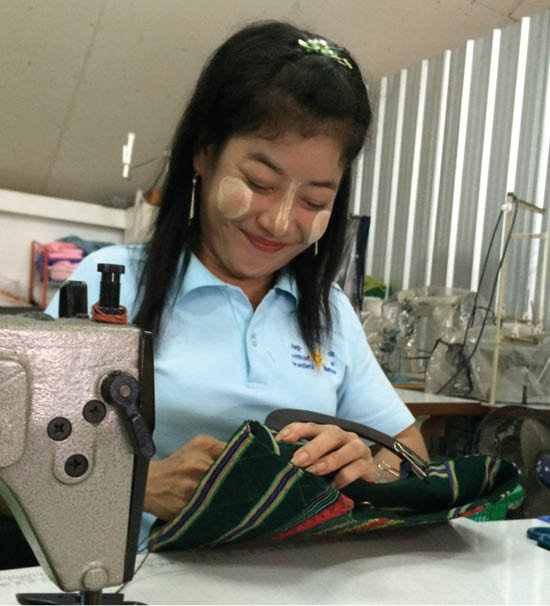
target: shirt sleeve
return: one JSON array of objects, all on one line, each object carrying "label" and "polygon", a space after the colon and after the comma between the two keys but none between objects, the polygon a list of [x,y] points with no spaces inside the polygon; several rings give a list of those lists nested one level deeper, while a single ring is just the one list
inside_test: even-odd
[{"label": "shirt sleeve", "polygon": [[[84,258],[71,275],[69,280],[86,282],[87,286],[88,308],[90,314],[91,307],[99,300],[101,275],[98,271],[97,267],[99,263],[119,264],[125,266],[125,273],[121,275],[120,304],[128,308],[129,318],[132,318],[136,310],[137,278],[137,270],[138,258],[137,254],[139,247],[120,246],[116,245],[103,248],[92,253]],[[48,305],[45,311],[54,318],[58,318],[59,294],[58,290]]]},{"label": "shirt sleeve", "polygon": [[337,309],[335,330],[341,330],[345,347],[346,363],[345,376],[338,392],[338,416],[370,426],[393,437],[414,423],[413,415],[399,397],[379,365],[367,341],[364,331],[358,318],[349,301],[341,289],[336,288],[335,296]]}]

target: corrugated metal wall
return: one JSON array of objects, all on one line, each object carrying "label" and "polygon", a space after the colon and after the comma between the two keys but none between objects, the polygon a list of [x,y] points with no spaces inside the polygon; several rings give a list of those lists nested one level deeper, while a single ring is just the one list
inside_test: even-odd
[{"label": "corrugated metal wall", "polygon": [[[489,37],[469,42],[462,48],[450,51],[369,85],[369,92],[373,109],[373,122],[364,151],[356,166],[355,212],[370,215],[372,220],[366,260],[366,271],[383,279],[393,291],[414,286],[437,285],[477,290],[481,268],[498,215],[509,190],[521,199],[548,210],[545,216],[519,211],[514,231],[542,233],[550,230],[550,181],[549,160],[550,138],[550,14],[548,10],[506,29],[494,31]],[[541,292],[544,246],[537,240],[513,241],[510,247],[506,302],[507,312],[520,318],[529,309],[528,300],[535,301],[535,314],[541,302],[550,300],[550,279],[546,280],[546,292]],[[503,220],[501,221],[481,292],[488,299],[501,253]],[[546,304],[543,323],[550,329],[550,304]]]}]

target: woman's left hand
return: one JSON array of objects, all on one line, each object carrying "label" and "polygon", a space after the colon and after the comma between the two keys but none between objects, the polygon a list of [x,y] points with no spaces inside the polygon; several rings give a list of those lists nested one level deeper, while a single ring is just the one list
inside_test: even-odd
[{"label": "woman's left hand", "polygon": [[320,425],[313,423],[291,423],[280,431],[275,439],[287,442],[296,442],[302,439],[310,440],[296,451],[291,462],[297,466],[317,475],[324,475],[336,472],[331,484],[339,490],[359,478],[374,483],[378,474],[372,454],[368,446],[354,432],[347,432],[335,425]]}]

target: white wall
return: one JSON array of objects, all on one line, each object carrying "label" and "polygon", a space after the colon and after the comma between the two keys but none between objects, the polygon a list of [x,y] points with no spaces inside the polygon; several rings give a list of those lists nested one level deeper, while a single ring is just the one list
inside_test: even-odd
[{"label": "white wall", "polygon": [[23,296],[27,298],[30,275],[30,260],[31,242],[35,240],[44,243],[66,236],[75,235],[88,240],[123,243],[129,215],[127,211],[103,207],[98,205],[46,197],[6,190],[0,190],[0,277],[18,281],[22,289]]}]

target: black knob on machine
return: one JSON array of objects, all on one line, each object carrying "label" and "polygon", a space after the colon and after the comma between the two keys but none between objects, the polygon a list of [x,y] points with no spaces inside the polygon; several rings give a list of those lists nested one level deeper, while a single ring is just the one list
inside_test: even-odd
[{"label": "black knob on machine", "polygon": [[98,264],[97,269],[101,274],[99,308],[104,314],[113,315],[122,314],[126,311],[120,307],[120,275],[126,272],[124,265],[104,264]]},{"label": "black knob on machine", "polygon": [[60,318],[88,318],[88,309],[87,286],[85,282],[79,281],[68,281],[61,286],[59,294],[59,312],[58,314]]}]

